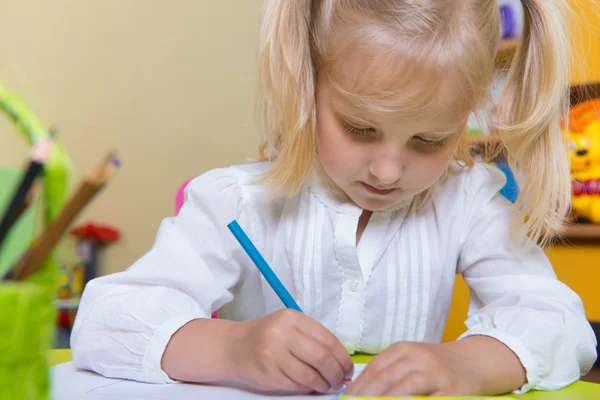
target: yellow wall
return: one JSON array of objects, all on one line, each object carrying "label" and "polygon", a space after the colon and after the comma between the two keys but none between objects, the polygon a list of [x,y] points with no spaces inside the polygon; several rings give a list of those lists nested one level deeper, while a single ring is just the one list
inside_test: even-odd
[{"label": "yellow wall", "polygon": [[[106,190],[90,205],[83,218],[116,225],[123,233],[123,241],[106,249],[102,263],[105,273],[123,270],[151,246],[161,218],[173,214],[175,190],[183,180],[210,168],[243,162],[246,157],[255,157],[258,137],[254,106],[256,78],[255,56],[262,0],[224,1],[202,0],[113,0],[91,1],[67,0],[20,0],[6,5],[0,14],[0,81],[19,93],[44,121],[59,128],[60,136],[72,158],[77,174],[86,173],[110,148],[118,149],[123,161],[123,169]],[[27,149],[4,115],[0,115],[0,165],[22,166]]]}]

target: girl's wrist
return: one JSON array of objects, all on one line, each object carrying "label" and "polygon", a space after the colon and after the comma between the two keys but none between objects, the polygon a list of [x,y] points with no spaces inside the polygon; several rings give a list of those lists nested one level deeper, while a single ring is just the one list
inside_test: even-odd
[{"label": "girl's wrist", "polygon": [[192,382],[206,383],[230,380],[233,372],[231,366],[235,364],[230,361],[229,337],[231,333],[239,323],[232,321],[200,318],[190,321],[179,329],[171,338],[165,350],[162,360],[162,368],[171,379]]},{"label": "girl's wrist", "polygon": [[468,337],[445,345],[451,348],[461,358],[460,367],[465,369],[465,373],[472,378],[473,384],[477,386],[476,392],[484,394],[499,394],[512,392],[520,388],[527,382],[525,369],[516,355],[510,348],[493,337],[480,335]]}]

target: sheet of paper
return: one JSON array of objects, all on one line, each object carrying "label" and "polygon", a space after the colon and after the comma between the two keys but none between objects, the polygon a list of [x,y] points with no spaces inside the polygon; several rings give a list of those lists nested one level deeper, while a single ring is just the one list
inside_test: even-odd
[{"label": "sheet of paper", "polygon": [[[133,400],[144,399],[158,400],[225,399],[254,400],[265,399],[312,400],[319,399],[333,400],[339,397],[337,393],[325,395],[270,395],[253,392],[239,388],[227,386],[184,384],[150,384],[114,379],[108,379],[94,373],[77,369],[71,362],[51,367],[52,390],[52,399],[57,400],[73,400],[77,399],[90,400],[122,400],[129,399]],[[367,364],[355,364],[355,371],[354,380],[362,372]]]}]

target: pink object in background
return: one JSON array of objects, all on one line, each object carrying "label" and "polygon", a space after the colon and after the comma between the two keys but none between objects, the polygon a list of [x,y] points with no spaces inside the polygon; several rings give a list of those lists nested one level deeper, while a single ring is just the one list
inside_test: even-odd
[{"label": "pink object in background", "polygon": [[178,214],[180,210],[184,203],[184,191],[189,182],[194,178],[190,178],[184,182],[179,188],[176,195],[175,203],[176,209],[176,213]]},{"label": "pink object in background", "polygon": [[[193,178],[189,178],[180,186],[177,192],[175,200],[176,213],[178,214],[184,203],[184,195],[185,189],[186,187]],[[213,319],[218,317],[218,311],[215,311],[211,314]]]}]

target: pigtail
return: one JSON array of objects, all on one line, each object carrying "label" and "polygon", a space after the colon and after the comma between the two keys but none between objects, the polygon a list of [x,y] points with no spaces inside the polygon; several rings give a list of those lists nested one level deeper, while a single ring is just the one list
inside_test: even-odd
[{"label": "pigtail", "polygon": [[261,107],[264,135],[260,150],[262,160],[274,160],[275,164],[260,181],[268,181],[276,195],[293,195],[299,191],[306,177],[312,169],[315,159],[315,131],[316,121],[315,98],[315,69],[312,61],[310,40],[311,20],[311,0],[274,0],[266,2],[259,46],[259,77],[261,89],[259,103]]},{"label": "pigtail", "polygon": [[520,184],[521,192],[516,202],[511,222],[511,232],[518,238],[526,235],[534,242],[544,246],[563,228],[570,205],[570,177],[566,141],[560,126],[560,118],[568,112],[569,44],[563,10],[566,5],[563,0],[522,0],[524,11],[524,24],[520,47],[510,69],[501,101],[499,130],[506,148],[508,161]]}]

